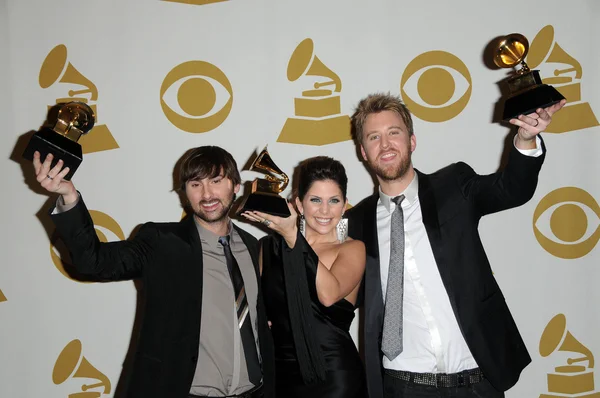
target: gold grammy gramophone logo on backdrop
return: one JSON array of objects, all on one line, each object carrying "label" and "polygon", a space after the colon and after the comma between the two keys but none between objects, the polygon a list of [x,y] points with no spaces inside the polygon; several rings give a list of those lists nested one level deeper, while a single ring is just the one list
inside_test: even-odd
[{"label": "gold grammy gramophone logo on backdrop", "polygon": [[554,372],[547,374],[548,393],[540,393],[540,398],[574,397],[583,398],[600,398],[600,392],[595,392],[594,377],[594,357],[591,351],[574,337],[567,329],[565,314],[558,314],[550,320],[542,334],[539,345],[539,352],[542,357],[547,357],[557,352],[576,353],[582,356],[573,358],[569,356],[566,361],[567,365],[560,365],[554,368]]},{"label": "gold grammy gramophone logo on backdrop", "polygon": [[582,189],[574,187],[563,187],[549,193],[538,203],[533,215],[533,226],[535,237],[543,248],[552,255],[565,259],[575,259],[587,255],[597,244],[600,239],[600,207],[597,202],[589,193]]},{"label": "gold grammy gramophone logo on backdrop", "polygon": [[[111,393],[111,383],[107,376],[92,365],[82,354],[82,344],[80,340],[74,339],[66,345],[58,357],[53,368],[52,379],[55,385],[60,385],[75,378],[82,379],[91,379],[89,383],[83,384],[77,388],[79,391],[69,394],[69,397],[76,398],[95,398]],[[72,381],[74,388],[77,382]],[[92,389],[97,389],[93,391],[87,391]]]},{"label": "gold grammy gramophone logo on backdrop", "polygon": [[7,299],[5,295],[4,294],[0,288],[0,302],[8,301],[7,300]]},{"label": "gold grammy gramophone logo on backdrop", "polygon": [[[95,231],[98,237],[101,242],[108,242],[109,240],[106,234],[98,227],[100,227],[109,231],[119,240],[125,240],[124,234],[118,223],[110,216],[102,212],[94,210],[89,210],[89,212],[95,227]],[[67,268],[72,267],[69,263],[69,260],[61,259],[56,246],[61,246],[61,253],[68,253],[68,252],[63,243],[56,233],[51,239],[50,252],[52,261],[56,268],[67,278],[76,282],[83,282],[76,279],[73,279],[65,269],[66,264]]]},{"label": "gold grammy gramophone logo on backdrop", "polygon": [[203,5],[215,3],[229,1],[227,0],[161,0],[167,2],[172,2],[188,4],[195,5]]},{"label": "gold grammy gramophone logo on backdrop", "polygon": [[314,44],[311,38],[306,38],[296,47],[289,61],[287,71],[287,77],[290,82],[294,82],[304,76],[314,76],[326,80],[314,82],[313,89],[302,91],[301,96],[294,98],[294,105],[295,115],[287,119],[277,140],[279,142],[309,145],[322,145],[351,140],[350,125],[350,119],[348,115],[342,115],[341,110],[340,94],[342,87],[342,83],[340,77],[325,65],[314,53]]},{"label": "gold grammy gramophone logo on backdrop", "polygon": [[[463,111],[469,102],[472,91],[472,81],[470,73],[467,67],[456,55],[443,51],[429,51],[418,56],[411,61],[406,68],[401,78],[400,86],[401,96],[406,105],[416,117],[429,122],[442,122],[452,119]],[[410,94],[421,99],[419,104]],[[418,76],[413,77],[417,72],[423,70]]]},{"label": "gold grammy gramophone logo on backdrop", "polygon": [[[79,139],[84,154],[120,148],[107,126],[103,124],[98,124],[98,111],[96,102],[98,98],[98,91],[95,84],[78,71],[67,59],[67,48],[63,43],[53,48],[46,57],[41,67],[39,74],[39,84],[41,88],[47,89],[58,83],[82,86],[82,89],[76,90],[72,89],[68,91],[68,97],[64,98],[57,98],[55,104],[77,101],[83,102],[89,105],[92,109],[96,119],[96,123],[90,133],[83,136]],[[55,105],[49,105],[50,108]]]},{"label": "gold grammy gramophone logo on backdrop", "polygon": [[583,71],[581,64],[564,50],[555,40],[553,25],[547,25],[538,32],[531,44],[528,57],[528,63],[531,69],[550,64],[557,64],[552,76],[542,77],[543,83],[552,85],[567,99],[567,103],[560,112],[553,115],[552,122],[546,129],[546,133],[562,133],[600,125],[589,103],[582,100],[582,92],[581,87]]},{"label": "gold grammy gramophone logo on backdrop", "polygon": [[[160,101],[164,114],[170,122],[181,130],[192,133],[204,133],[215,129],[225,121],[231,111],[233,102],[233,92],[231,84],[224,72],[214,65],[203,61],[188,61],[177,66],[170,71],[163,81],[160,91]],[[227,100],[222,99],[225,91],[228,96]]]}]

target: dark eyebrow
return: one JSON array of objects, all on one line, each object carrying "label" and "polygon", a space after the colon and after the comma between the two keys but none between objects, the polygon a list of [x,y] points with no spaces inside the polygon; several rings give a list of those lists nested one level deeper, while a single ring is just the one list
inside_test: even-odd
[{"label": "dark eyebrow", "polygon": [[401,126],[389,126],[391,127],[387,130],[392,129],[396,128],[394,129],[400,129],[398,130],[404,131]]},{"label": "dark eyebrow", "polygon": [[[387,130],[394,129],[398,129],[402,131],[404,131],[401,126],[393,125],[386,129]],[[374,133],[378,133],[380,131],[376,130],[370,130],[372,131],[368,131],[365,133],[367,136]]]}]

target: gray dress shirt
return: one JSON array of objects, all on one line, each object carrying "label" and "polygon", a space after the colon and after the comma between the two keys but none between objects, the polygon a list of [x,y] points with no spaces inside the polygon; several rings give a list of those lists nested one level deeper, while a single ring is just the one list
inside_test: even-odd
[{"label": "gray dress shirt", "polygon": [[[197,221],[196,224],[203,248],[203,282],[202,315],[198,361],[190,392],[194,394],[215,397],[240,394],[254,387],[249,380],[238,323],[233,287],[227,267],[222,244],[218,243],[219,236],[205,229]],[[241,238],[230,222],[229,232],[232,252],[240,268],[244,282],[253,329],[258,351],[257,306],[258,286],[254,267],[248,250]]]}]

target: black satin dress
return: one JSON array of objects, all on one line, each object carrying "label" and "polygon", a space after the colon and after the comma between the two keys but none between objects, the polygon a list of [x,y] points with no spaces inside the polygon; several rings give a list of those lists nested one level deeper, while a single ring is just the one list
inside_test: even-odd
[{"label": "black satin dress", "polygon": [[[318,257],[300,233],[295,246],[292,251],[280,236],[269,236],[262,239],[263,254],[262,287],[268,318],[272,323],[271,327],[275,348],[276,382],[276,398],[362,398],[367,396],[364,369],[355,345],[348,330],[355,315],[355,307],[344,298],[328,308],[324,306],[318,300],[315,283]],[[299,354],[295,342],[301,340],[311,339],[322,352],[322,379],[307,385],[302,376]],[[303,311],[306,318],[299,321],[297,312]],[[303,333],[294,333],[293,328],[303,329]],[[289,273],[291,269],[304,273]]]}]

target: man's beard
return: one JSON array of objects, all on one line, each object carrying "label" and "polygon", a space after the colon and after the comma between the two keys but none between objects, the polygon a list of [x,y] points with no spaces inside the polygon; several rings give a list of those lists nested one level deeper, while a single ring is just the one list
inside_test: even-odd
[{"label": "man's beard", "polygon": [[209,217],[202,209],[202,203],[209,203],[215,200],[203,201],[198,203],[199,209],[198,211],[193,209],[195,216],[207,223],[215,223],[221,221],[227,217],[233,205],[236,195],[234,194],[229,202],[223,202],[222,200],[218,200],[222,206],[220,212],[211,212]]},{"label": "man's beard", "polygon": [[[388,181],[393,181],[401,178],[407,173],[410,168],[411,162],[411,155],[410,148],[408,148],[407,156],[401,158],[399,163],[393,167],[384,168],[380,166],[376,163],[371,163],[370,165],[373,171],[377,176],[383,180]],[[397,155],[401,156],[400,154]]]}]

